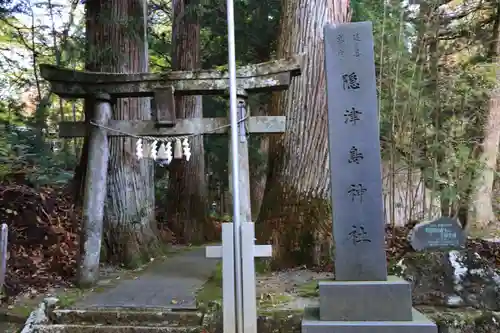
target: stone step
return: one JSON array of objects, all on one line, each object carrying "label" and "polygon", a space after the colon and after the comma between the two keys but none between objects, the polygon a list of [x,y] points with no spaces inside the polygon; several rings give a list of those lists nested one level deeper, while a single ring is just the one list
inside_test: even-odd
[{"label": "stone step", "polygon": [[319,313],[318,308],[307,308],[302,323],[302,333],[438,333],[437,325],[425,316],[416,310],[413,310],[413,316],[412,320],[406,321],[325,321],[319,320]]},{"label": "stone step", "polygon": [[139,311],[125,311],[122,309],[118,310],[98,309],[79,310],[65,309],[61,309],[52,311],[51,321],[55,324],[82,324],[105,325],[130,325],[153,326],[167,326],[171,327],[188,326],[196,326],[201,325],[202,313],[195,311]]},{"label": "stone step", "polygon": [[390,275],[386,281],[319,281],[320,315],[320,320],[331,321],[408,321],[412,319],[412,305],[411,286],[408,282],[401,278]]},{"label": "stone step", "polygon": [[198,326],[185,327],[173,326],[143,326],[121,325],[83,325],[67,324],[63,325],[59,324],[60,325],[37,325],[32,328],[32,333],[200,333],[203,329]]}]

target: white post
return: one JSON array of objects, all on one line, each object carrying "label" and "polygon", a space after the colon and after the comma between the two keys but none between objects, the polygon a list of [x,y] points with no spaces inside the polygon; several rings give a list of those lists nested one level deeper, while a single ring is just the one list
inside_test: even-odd
[{"label": "white post", "polygon": [[[242,265],[243,311],[243,329],[244,333],[257,333],[257,317],[256,294],[255,260],[254,260],[256,253],[254,223],[250,222],[242,223]],[[269,257],[272,255],[271,245],[267,245],[265,248],[269,252],[264,254]]]},{"label": "white post", "polygon": [[232,176],[233,190],[233,220],[234,228],[233,232],[234,238],[234,266],[235,294],[236,302],[235,306],[236,318],[236,327],[232,328],[223,328],[226,330],[236,330],[236,333],[243,333],[243,309],[242,288],[241,247],[241,232],[240,209],[240,197],[239,186],[235,186],[239,181],[239,151],[237,96],[237,92],[235,48],[234,6],[233,0],[227,0],[227,16],[228,38],[228,55],[229,75],[230,115],[231,137]]},{"label": "white post", "polygon": [[[254,245],[254,224],[250,222],[242,224],[243,278],[242,282],[243,306],[244,311],[243,316],[242,327],[245,333],[256,333],[256,296],[255,269],[254,258],[259,257],[272,257],[272,245]],[[234,223],[222,223],[222,246],[206,246],[206,258],[222,258],[223,267],[222,271],[223,295],[223,333],[234,333],[236,315],[235,302],[234,258],[234,246],[233,239]]]},{"label": "white post", "polygon": [[219,257],[222,258],[222,279],[223,283],[222,287],[223,297],[223,329],[224,333],[233,333],[236,326],[236,313],[235,309],[236,305],[235,290],[235,282],[234,273],[235,269],[234,246],[234,225],[231,223],[222,223],[222,241],[221,252]]},{"label": "white post", "polygon": [[5,223],[1,225],[0,244],[0,290],[2,290],[4,286],[6,273],[7,269],[8,251],[8,227]]}]

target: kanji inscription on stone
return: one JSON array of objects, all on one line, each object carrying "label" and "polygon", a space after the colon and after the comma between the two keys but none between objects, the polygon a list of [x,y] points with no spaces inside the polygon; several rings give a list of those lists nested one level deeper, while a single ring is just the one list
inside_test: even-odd
[{"label": "kanji inscription on stone", "polygon": [[329,141],[334,234],[335,242],[335,271],[337,280],[366,281],[385,281],[387,277],[382,191],[381,162],[374,56],[374,47],[371,22],[359,22],[358,23],[327,25],[325,29],[325,64],[327,79]]}]

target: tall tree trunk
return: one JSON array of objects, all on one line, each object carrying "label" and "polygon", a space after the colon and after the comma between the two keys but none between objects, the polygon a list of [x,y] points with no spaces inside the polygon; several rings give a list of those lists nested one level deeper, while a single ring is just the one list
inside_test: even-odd
[{"label": "tall tree trunk", "polygon": [[497,162],[497,157],[500,140],[500,44],[499,35],[500,37],[500,4],[497,4],[496,18],[494,24],[493,37],[491,41],[489,54],[492,63],[496,65],[496,85],[490,94],[489,109],[484,121],[483,140],[479,148],[479,160],[482,164],[476,174],[472,187],[471,199],[469,213],[467,219],[467,225],[475,230],[481,230],[493,228],[499,228],[492,224],[496,219],[493,209],[492,203],[493,199],[493,185],[496,172]]},{"label": "tall tree trunk", "polygon": [[[429,137],[425,147],[437,146],[438,141],[443,143],[445,134],[442,124],[443,120],[440,89],[439,85],[440,75],[439,65],[440,57],[439,31],[440,27],[440,18],[438,14],[438,4],[431,4],[428,8],[429,12],[424,17],[428,22],[429,36],[427,41],[428,45],[428,66],[429,80],[426,88],[433,102],[432,124],[434,128],[435,136]],[[455,199],[445,195],[448,186],[439,182],[435,175],[431,181],[431,202],[434,202],[434,194],[439,194],[441,213],[444,216],[454,216],[453,208]],[[439,177],[446,178],[448,174],[439,172],[439,166],[446,157],[446,151],[447,147],[443,147],[430,153],[429,160],[432,161],[432,168]],[[432,215],[432,209],[428,211]],[[430,214],[427,218],[431,218]]]},{"label": "tall tree trunk", "polygon": [[[250,195],[252,215],[252,221],[256,220],[260,211],[267,181],[269,139],[269,135],[250,135],[251,148],[256,147],[257,154],[251,154],[251,157],[258,154],[258,158],[251,158],[250,163]],[[268,1],[259,1],[252,3],[255,7],[252,13],[252,22],[266,22],[262,28],[268,31],[273,31],[273,34],[268,34],[266,39],[259,38],[255,39],[250,38],[249,42],[251,47],[253,56],[251,62],[258,63],[269,61],[272,53],[274,50],[273,43],[277,38],[278,32],[273,27],[274,24],[269,21],[273,6]],[[251,116],[267,116],[272,94],[265,93],[257,95],[258,107],[251,108]]]},{"label": "tall tree trunk", "polygon": [[[327,132],[327,102],[325,85],[323,28],[326,23],[339,23],[349,21],[349,0],[320,1],[316,0],[282,0],[282,15],[277,56],[281,58],[300,53],[307,53],[300,77],[295,78],[287,91],[274,96],[270,115],[285,115],[287,119],[287,130],[282,136],[270,138],[269,155],[269,170],[265,193],[258,221],[258,236],[261,241],[272,241],[274,249],[274,265],[280,267],[304,264],[319,263],[320,252],[330,250],[331,222],[331,211],[328,197],[330,192]],[[327,246],[315,246],[319,243]]]},{"label": "tall tree trunk", "polygon": [[[110,137],[110,161],[108,169],[107,199],[105,204],[104,239],[107,260],[119,262],[134,267],[143,259],[149,259],[156,251],[159,245],[156,228],[154,209],[154,174],[153,163],[146,159],[139,161],[135,155],[135,138]],[[146,5],[143,0],[87,0],[86,5],[86,21],[87,49],[86,70],[109,72],[131,73],[148,71],[148,48],[146,34]],[[146,120],[151,119],[149,98],[117,99],[113,111],[113,119],[135,120],[139,119]],[[85,179],[88,143],[86,138],[79,166],[75,175],[75,189],[77,194],[81,195],[82,184]],[[85,108],[86,120],[91,118],[92,106],[86,103]]]},{"label": "tall tree trunk", "polygon": [[[168,197],[167,221],[176,235],[188,243],[200,243],[204,241],[204,230],[208,225],[208,189],[205,172],[203,136],[196,136],[189,139],[192,155],[190,161],[180,160],[173,160],[170,170],[170,177]],[[173,20],[172,41],[173,45],[172,66],[174,70],[195,70],[201,68],[200,49],[200,28],[199,17],[194,6],[189,7],[189,0],[173,0],[172,4],[174,13]],[[181,118],[198,118],[203,117],[201,96],[189,96],[187,97],[176,97],[176,117]]]}]

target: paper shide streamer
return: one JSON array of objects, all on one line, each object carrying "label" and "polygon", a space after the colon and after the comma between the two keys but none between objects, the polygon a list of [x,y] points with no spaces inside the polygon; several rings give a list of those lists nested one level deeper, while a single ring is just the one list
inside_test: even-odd
[{"label": "paper shide streamer", "polygon": [[189,162],[191,155],[189,140],[185,137],[182,141],[178,138],[174,139],[174,145],[172,145],[172,141],[164,141],[154,140],[150,142],[144,139],[139,138],[136,143],[136,155],[138,159],[148,158],[158,162],[162,165],[169,165],[173,159],[184,159]]}]

